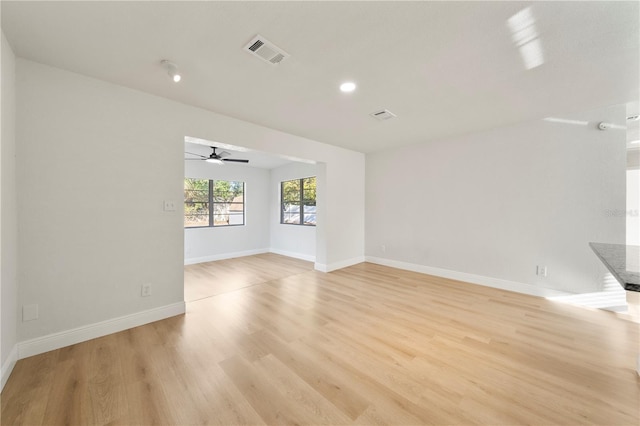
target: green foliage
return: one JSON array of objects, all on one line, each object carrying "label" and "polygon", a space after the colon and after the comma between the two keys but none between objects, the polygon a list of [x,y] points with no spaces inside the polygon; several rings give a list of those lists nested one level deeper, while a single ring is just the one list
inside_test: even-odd
[{"label": "green foliage", "polygon": [[200,179],[186,178],[184,182],[184,198],[185,220],[185,226],[206,226],[208,223],[208,203],[209,181],[205,179]]},{"label": "green foliage", "polygon": [[[299,179],[282,182],[282,197],[283,203],[296,205],[300,204],[301,195],[302,195],[304,205],[316,205],[316,177],[308,177],[310,178]],[[301,180],[302,182],[302,187],[303,193],[301,194]]]},{"label": "green foliage", "polygon": [[309,205],[316,206],[316,177],[311,177],[303,179],[303,201],[304,205]]},{"label": "green foliage", "polygon": [[200,202],[208,202],[209,181],[205,179],[186,178],[184,182],[185,198],[185,203]]},{"label": "green foliage", "polygon": [[233,201],[238,196],[243,194],[243,182],[231,181],[223,181],[216,180],[214,183],[214,189],[213,194],[214,202],[219,203],[228,203]]},{"label": "green foliage", "polygon": [[284,203],[289,204],[299,204],[300,196],[300,180],[292,180],[290,181],[286,181],[282,183],[282,198]]}]

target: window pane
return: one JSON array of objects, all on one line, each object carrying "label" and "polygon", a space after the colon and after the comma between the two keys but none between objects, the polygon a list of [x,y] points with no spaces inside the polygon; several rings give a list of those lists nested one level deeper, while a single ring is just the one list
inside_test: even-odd
[{"label": "window pane", "polygon": [[208,203],[185,203],[185,220],[184,227],[194,227],[209,226],[209,210]]},{"label": "window pane", "polygon": [[304,205],[304,224],[307,225],[316,225],[316,206],[314,205]]},{"label": "window pane", "polygon": [[315,207],[316,201],[316,179],[317,178],[313,177],[303,179],[303,200],[305,205],[314,205]]},{"label": "window pane", "polygon": [[219,226],[244,225],[244,182],[236,181],[214,181],[213,201],[214,226]]},{"label": "window pane", "polygon": [[184,227],[194,227],[209,226],[209,180],[205,179],[185,178],[184,183]]},{"label": "window pane", "polygon": [[311,177],[307,178],[299,179],[281,182],[281,223],[286,224],[316,225],[316,177]]},{"label": "window pane", "polygon": [[282,197],[283,203],[299,203],[300,197],[300,180],[292,180],[288,181],[282,182]]},{"label": "window pane", "polygon": [[282,223],[289,224],[300,224],[300,179],[281,182],[281,186],[282,200],[281,198],[282,212]]},{"label": "window pane", "polygon": [[229,202],[237,200],[241,202],[243,201],[244,183],[243,182],[229,181],[214,181],[214,191],[213,196],[215,202]]},{"label": "window pane", "polygon": [[303,179],[303,215],[304,213],[303,222],[304,225],[316,225],[316,177],[311,177]]},{"label": "window pane", "polygon": [[300,207],[299,203],[295,204],[291,204],[283,203],[282,223],[289,224],[300,224]]},{"label": "window pane", "polygon": [[185,202],[208,202],[209,180],[185,178],[184,191]]}]

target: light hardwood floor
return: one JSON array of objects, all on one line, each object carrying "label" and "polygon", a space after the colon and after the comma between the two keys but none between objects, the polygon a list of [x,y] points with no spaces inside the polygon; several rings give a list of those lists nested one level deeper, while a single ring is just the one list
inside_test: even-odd
[{"label": "light hardwood floor", "polygon": [[[188,303],[187,314],[19,361],[2,394],[2,424],[140,424],[335,424],[566,424],[639,425],[640,382],[634,370],[639,341],[638,324],[618,318],[614,313],[575,307],[538,298],[365,263],[328,274],[308,270],[273,279]],[[290,260],[271,254],[267,263],[264,257],[237,259],[238,271],[255,262],[262,269],[285,267]],[[215,277],[217,263],[207,264]]]},{"label": "light hardwood floor", "polygon": [[185,266],[184,271],[185,286],[184,291],[185,301],[189,302],[273,280],[313,270],[313,263],[293,258],[268,253],[257,255],[196,264]]}]

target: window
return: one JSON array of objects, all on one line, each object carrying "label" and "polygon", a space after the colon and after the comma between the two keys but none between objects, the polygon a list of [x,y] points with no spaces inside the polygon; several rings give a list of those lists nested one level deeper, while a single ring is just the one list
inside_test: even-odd
[{"label": "window", "polygon": [[185,178],[184,185],[184,207],[185,211],[184,228],[244,225],[244,182]]},{"label": "window", "polygon": [[316,226],[316,177],[309,177],[307,178],[299,179],[281,182],[281,223],[286,224],[307,225]]}]

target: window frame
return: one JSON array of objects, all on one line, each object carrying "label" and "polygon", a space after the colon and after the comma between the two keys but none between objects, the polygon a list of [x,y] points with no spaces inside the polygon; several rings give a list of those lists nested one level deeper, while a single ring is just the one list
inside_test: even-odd
[{"label": "window frame", "polygon": [[[240,226],[246,226],[246,209],[245,205],[246,201],[245,195],[246,191],[246,181],[231,181],[222,179],[190,178],[184,178],[189,179],[208,180],[208,195],[207,199],[209,225],[193,226],[185,226],[183,225],[184,229],[220,228]],[[215,181],[238,182],[242,183],[242,224],[235,224],[215,225],[215,205],[226,204],[240,204],[231,202],[227,203],[219,202],[215,201],[214,193]],[[238,216],[238,214],[234,214],[234,216]],[[183,221],[184,219],[184,213],[183,215]]]},{"label": "window frame", "polygon": [[[280,224],[284,225],[307,226],[311,226],[315,227],[317,224],[317,176],[308,176],[303,178],[295,179],[290,179],[280,182]],[[290,223],[284,222],[284,184],[288,182],[295,182],[296,180],[299,184],[299,188],[300,188],[298,201],[300,206],[299,213],[299,223]],[[313,199],[316,204],[316,223],[304,223],[304,200],[305,202],[304,193],[304,181],[312,178],[316,180],[316,198]]]}]

